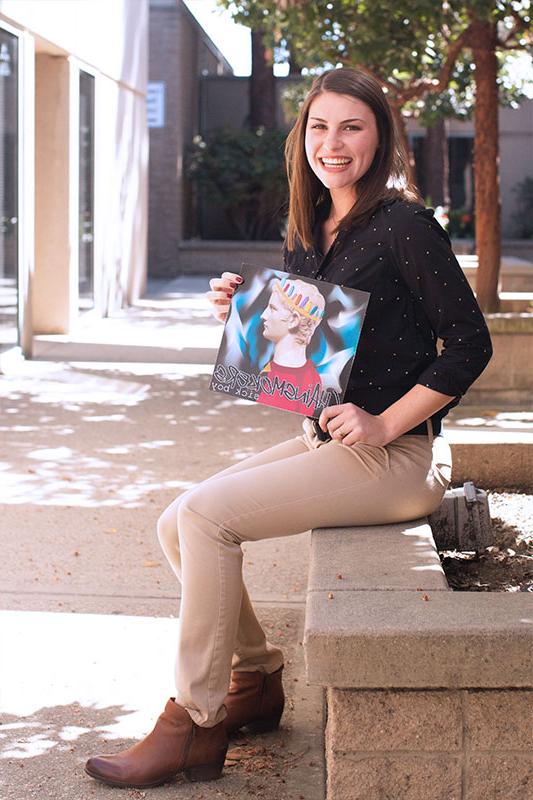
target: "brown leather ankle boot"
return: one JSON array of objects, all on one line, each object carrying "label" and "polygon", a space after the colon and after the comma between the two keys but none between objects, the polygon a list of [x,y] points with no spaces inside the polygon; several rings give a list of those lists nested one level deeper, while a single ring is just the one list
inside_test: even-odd
[{"label": "brown leather ankle boot", "polygon": [[181,771],[191,781],[206,781],[218,778],[221,774],[228,745],[227,733],[223,721],[209,728],[196,725],[185,708],[176,704],[172,697],[167,703],[152,732],[141,741],[124,751],[114,755],[95,756],[87,761],[85,771],[92,777],[114,786],[144,788],[155,786],[172,779]]},{"label": "brown leather ankle boot", "polygon": [[227,717],[222,721],[229,734],[242,727],[246,727],[250,732],[257,733],[270,731],[278,728],[284,705],[284,694],[282,682],[283,664],[276,672],[269,674],[256,671],[251,672],[237,671],[232,671],[229,692],[224,701],[227,711]]}]

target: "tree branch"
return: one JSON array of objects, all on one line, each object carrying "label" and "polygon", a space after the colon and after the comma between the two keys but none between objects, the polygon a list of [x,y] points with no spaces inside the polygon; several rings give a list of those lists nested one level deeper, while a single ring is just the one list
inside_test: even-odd
[{"label": "tree branch", "polygon": [[450,81],[452,71],[456,61],[462,49],[471,45],[471,26],[468,26],[459,36],[454,43],[450,45],[447,57],[440,71],[438,78],[430,80],[422,79],[413,83],[410,87],[399,92],[403,102],[406,102],[414,97],[418,97],[425,92],[432,93],[441,93],[446,89]]},{"label": "tree branch", "polygon": [[510,40],[517,34],[528,29],[528,23],[524,18],[520,16],[519,12],[511,7],[509,9],[509,15],[513,17],[514,21],[513,25],[505,37],[498,40],[498,44],[504,46],[505,49],[510,49],[509,44]]}]

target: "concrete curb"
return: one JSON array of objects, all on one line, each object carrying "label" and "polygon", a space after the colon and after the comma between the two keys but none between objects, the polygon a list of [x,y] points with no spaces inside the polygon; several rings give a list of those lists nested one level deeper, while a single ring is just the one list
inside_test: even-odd
[{"label": "concrete curb", "polygon": [[[453,592],[448,589],[425,518],[398,525],[313,530],[304,641],[308,682],[326,687],[328,715],[326,734],[327,800],[381,800],[386,797],[414,800],[480,800],[485,797],[526,797],[533,784],[531,715],[533,711],[533,605],[528,594]],[[510,758],[513,769],[505,768]]]}]

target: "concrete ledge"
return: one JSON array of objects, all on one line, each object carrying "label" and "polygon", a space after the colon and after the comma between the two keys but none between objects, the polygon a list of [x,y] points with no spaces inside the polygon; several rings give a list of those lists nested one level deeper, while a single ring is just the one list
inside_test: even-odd
[{"label": "concrete ledge", "polygon": [[479,433],[453,430],[445,433],[450,445],[453,463],[452,472],[453,484],[461,484],[468,480],[472,480],[479,486],[486,488],[517,488],[531,492],[533,485],[533,437],[531,433],[525,432],[512,433],[479,431]]},{"label": "concrete ledge", "polygon": [[[516,259],[520,261],[533,261],[533,239],[514,239],[504,238],[501,243],[501,247],[504,259]],[[468,255],[477,259],[475,255],[475,242],[473,238],[452,238],[452,248],[457,256],[462,255]]]},{"label": "concrete ledge", "polygon": [[[179,246],[179,269],[184,274],[219,274],[221,269],[233,269],[246,261],[262,266],[274,266],[281,263],[282,249],[282,241],[206,240],[183,240]],[[503,255],[501,265],[501,289],[507,292],[533,292],[533,263],[523,258]],[[459,252],[463,247],[459,246],[454,250],[470,284],[474,287],[477,269],[477,256]],[[531,243],[528,250],[524,251],[526,255],[530,255]]]},{"label": "concrete ledge", "polygon": [[387,687],[533,687],[533,601],[529,593],[505,593],[451,592],[447,583],[427,518],[391,525],[325,529],[312,532],[304,643],[309,682],[327,686],[368,688]]},{"label": "concrete ledge", "polygon": [[532,744],[533,680],[533,600],[529,593],[497,593],[451,592],[447,584],[426,518],[393,525],[325,529],[312,531],[310,569],[303,644],[309,683],[325,686],[328,711],[326,733],[327,800],[483,800],[487,797],[518,798],[533,796]]},{"label": "concrete ledge", "polygon": [[[526,312],[499,312],[485,315],[487,325],[491,334],[529,334],[533,333],[533,314]],[[531,348],[530,342],[528,347]]]},{"label": "concrete ledge", "polygon": [[524,312],[510,312],[484,315],[491,334],[494,352],[488,366],[470,388],[465,399],[467,403],[481,404],[486,402],[490,404],[513,403],[520,405],[529,404],[533,391],[533,379],[530,367],[533,354],[533,314]]},{"label": "concrete ledge", "polygon": [[324,529],[312,534],[308,586],[308,592],[334,592],[336,597],[339,592],[352,592],[356,590],[375,590],[377,586],[382,591],[416,590],[419,586],[436,591],[451,591],[444,575],[429,523],[425,519],[404,523],[344,529]]},{"label": "concrete ledge", "polygon": [[[501,260],[499,287],[502,290],[509,292],[531,292],[533,289],[533,261],[523,258],[503,254]],[[458,248],[455,248],[452,243],[459,262],[472,288],[475,290],[478,264],[478,257],[474,254],[467,254],[458,252]],[[528,256],[532,255],[528,252]]]},{"label": "concrete ledge", "polygon": [[307,599],[304,643],[309,683],[344,688],[476,688],[533,687],[533,602],[528,593],[504,593],[425,591],[338,591],[336,586],[331,592],[309,590]]},{"label": "concrete ledge", "polygon": [[533,312],[533,292],[499,292],[500,302],[500,307],[502,312]]},{"label": "concrete ledge", "polygon": [[243,262],[248,262],[258,266],[269,267],[280,267],[282,259],[282,241],[257,241],[185,240],[179,246],[179,266],[182,273],[187,275],[194,274],[218,275],[225,270],[237,271]]}]

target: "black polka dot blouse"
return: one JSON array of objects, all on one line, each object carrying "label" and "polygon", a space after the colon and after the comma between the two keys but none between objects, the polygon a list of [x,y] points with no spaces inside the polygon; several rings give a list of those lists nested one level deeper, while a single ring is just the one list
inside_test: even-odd
[{"label": "black polka dot blouse", "polygon": [[[486,366],[492,355],[491,339],[482,313],[452,249],[448,235],[436,220],[432,209],[400,199],[382,202],[367,226],[339,233],[328,252],[323,254],[320,247],[321,224],[328,212],[327,204],[318,211],[314,229],[314,246],[306,251],[301,246],[292,251],[284,250],[284,269],[288,272],[370,292],[370,298],[344,402],[351,402],[373,414],[379,414],[418,383],[455,398],[432,416],[434,434],[441,432],[441,420],[460,399]],[[406,433],[427,434],[426,424],[422,423]],[[443,340],[440,356],[437,351],[437,338]]]}]

